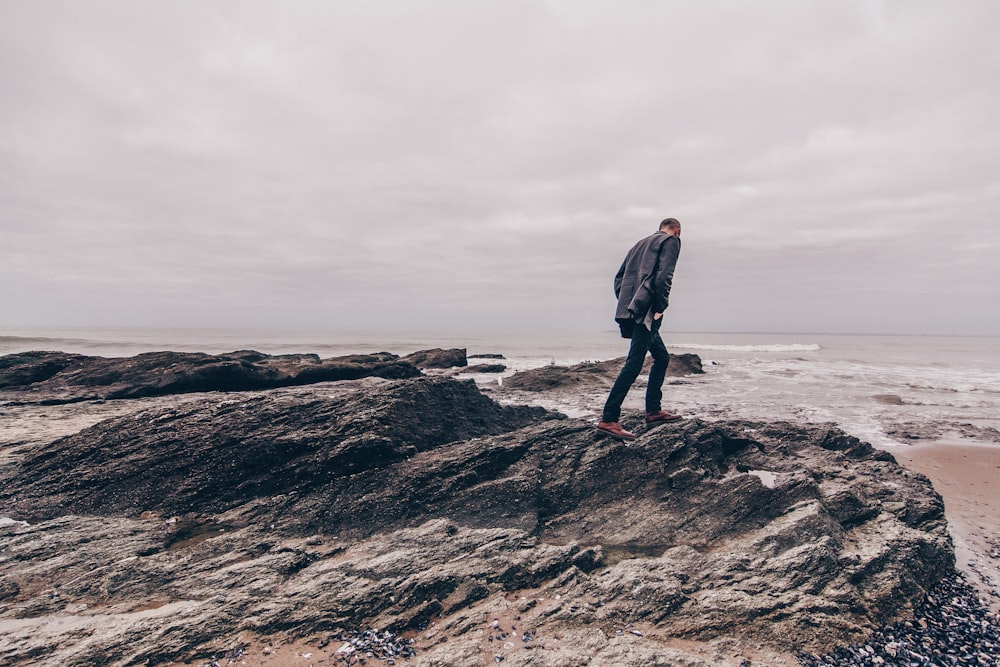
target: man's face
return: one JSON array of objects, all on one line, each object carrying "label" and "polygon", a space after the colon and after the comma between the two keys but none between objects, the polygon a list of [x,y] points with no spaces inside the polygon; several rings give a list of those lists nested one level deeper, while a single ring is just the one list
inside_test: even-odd
[{"label": "man's face", "polygon": [[679,224],[674,231],[674,235],[678,237],[682,236],[681,235],[681,227]]}]

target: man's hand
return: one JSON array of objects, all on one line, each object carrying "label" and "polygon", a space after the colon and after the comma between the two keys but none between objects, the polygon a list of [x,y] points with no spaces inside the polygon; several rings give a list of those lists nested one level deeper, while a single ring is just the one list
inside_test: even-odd
[{"label": "man's hand", "polygon": [[660,313],[654,313],[653,318],[653,320],[658,320],[662,317],[663,313],[662,312]]}]

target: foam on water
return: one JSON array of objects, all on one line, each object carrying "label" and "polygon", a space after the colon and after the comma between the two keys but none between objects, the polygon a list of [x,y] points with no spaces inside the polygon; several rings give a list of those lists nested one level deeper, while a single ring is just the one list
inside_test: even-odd
[{"label": "foam on water", "polygon": [[681,342],[671,344],[675,348],[689,350],[721,351],[732,352],[771,352],[776,353],[799,352],[818,352],[823,348],[818,344],[770,344],[748,345],[729,345],[705,344]]}]

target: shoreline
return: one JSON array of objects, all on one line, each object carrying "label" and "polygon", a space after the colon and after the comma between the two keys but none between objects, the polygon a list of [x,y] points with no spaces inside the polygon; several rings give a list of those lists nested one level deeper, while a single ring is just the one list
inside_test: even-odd
[{"label": "shoreline", "polygon": [[957,569],[965,574],[969,582],[977,589],[983,602],[994,612],[1000,611],[1000,447],[966,441],[941,440],[926,443],[881,448],[894,455],[900,464],[929,478],[935,489],[944,499],[946,520],[954,543]]}]

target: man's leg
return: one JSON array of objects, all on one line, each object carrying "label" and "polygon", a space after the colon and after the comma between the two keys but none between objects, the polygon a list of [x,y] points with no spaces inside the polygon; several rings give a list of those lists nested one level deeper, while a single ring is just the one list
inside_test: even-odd
[{"label": "man's leg", "polygon": [[636,323],[626,361],[610,392],[602,413],[601,422],[618,422],[620,418],[621,406],[629,390],[641,371],[650,343],[650,333],[643,323]]},{"label": "man's leg", "polygon": [[649,350],[653,358],[653,363],[649,374],[646,395],[646,405],[645,409],[647,414],[656,413],[661,410],[662,388],[669,362],[669,354],[661,337],[659,331],[662,322],[662,318],[654,320],[650,337]]},{"label": "man's leg", "polygon": [[677,421],[683,418],[679,415],[663,412],[661,408],[662,387],[669,362],[669,354],[659,333],[661,319],[654,322],[650,338],[650,351],[654,360],[648,379],[646,398],[646,424],[657,424]]}]

